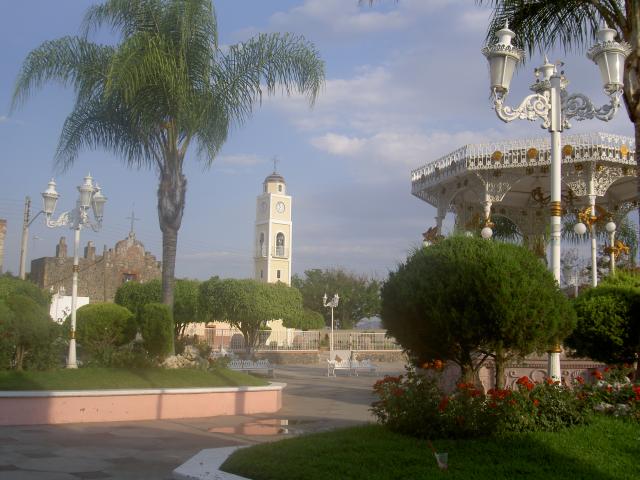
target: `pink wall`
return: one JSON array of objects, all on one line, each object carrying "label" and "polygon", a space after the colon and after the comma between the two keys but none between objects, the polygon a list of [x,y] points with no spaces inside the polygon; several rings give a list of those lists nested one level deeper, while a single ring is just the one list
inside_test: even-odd
[{"label": "pink wall", "polygon": [[286,384],[274,383],[267,387],[250,387],[207,389],[118,390],[64,392],[60,391],[52,392],[0,392],[0,425],[24,425],[146,420],[186,418],[278,412],[282,405],[282,390]]}]

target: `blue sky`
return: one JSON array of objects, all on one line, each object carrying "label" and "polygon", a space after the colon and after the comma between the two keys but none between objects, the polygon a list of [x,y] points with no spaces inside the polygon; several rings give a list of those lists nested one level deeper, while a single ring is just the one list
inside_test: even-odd
[{"label": "blue sky", "polygon": [[[481,53],[489,12],[466,0],[419,0],[381,1],[373,8],[358,5],[357,0],[214,0],[222,45],[240,42],[261,31],[299,32],[316,45],[326,63],[326,83],[314,108],[310,110],[302,98],[278,96],[266,99],[247,124],[233,131],[212,168],[205,171],[194,156],[188,158],[186,172],[188,180],[187,204],[180,234],[176,269],[178,275],[204,279],[212,275],[243,277],[251,276],[255,197],[261,192],[261,181],[272,171],[271,157],[280,158],[279,168],[294,199],[294,273],[309,268],[342,267],[355,272],[384,277],[421,239],[421,232],[434,223],[434,209],[410,195],[409,171],[467,143],[544,135],[537,125],[524,122],[502,125],[490,107],[486,62]],[[23,108],[10,115],[8,111],[15,78],[27,53],[44,41],[78,33],[82,15],[93,0],[24,0],[1,3],[0,23],[0,217],[9,220],[4,269],[17,272],[23,196],[31,195],[35,211],[40,208],[40,194],[54,173],[61,195],[58,212],[71,208],[76,198],[75,187],[88,171],[101,184],[108,199],[102,232],[83,231],[82,243],[92,239],[100,249],[128,235],[130,209],[135,204],[137,236],[153,254],[161,255],[161,240],[156,211],[157,176],[151,171],[128,170],[119,159],[104,151],[86,151],[69,172],[55,175],[52,160],[61,126],[72,105],[73,91],[52,84],[33,95]],[[581,53],[571,53],[549,52],[551,60],[564,58],[572,92],[581,91],[604,104],[597,68]],[[46,229],[38,219],[31,227],[30,258],[52,254],[58,238],[71,232],[63,229]],[[576,125],[571,132],[603,130],[632,136],[633,130],[624,110],[609,125],[594,121]],[[540,57],[535,57],[515,76],[510,97],[514,102],[526,94]],[[98,41],[113,42],[108,32],[100,32]]]}]

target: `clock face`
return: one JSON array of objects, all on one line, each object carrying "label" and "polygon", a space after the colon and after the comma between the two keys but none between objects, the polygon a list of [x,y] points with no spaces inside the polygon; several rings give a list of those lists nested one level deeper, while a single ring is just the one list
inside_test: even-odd
[{"label": "clock face", "polygon": [[281,201],[276,204],[276,211],[279,213],[284,213],[285,209],[285,204]]}]

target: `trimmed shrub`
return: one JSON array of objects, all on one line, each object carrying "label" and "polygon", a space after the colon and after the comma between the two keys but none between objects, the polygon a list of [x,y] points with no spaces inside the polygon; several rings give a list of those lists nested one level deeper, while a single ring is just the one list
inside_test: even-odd
[{"label": "trimmed shrub", "polygon": [[461,367],[464,380],[469,383],[485,358],[477,352],[486,352],[495,359],[497,387],[503,387],[505,365],[514,358],[523,357],[535,351],[543,351],[562,340],[575,327],[575,313],[551,274],[534,254],[523,247],[476,238],[452,237],[416,251],[395,272],[391,272],[382,289],[382,320],[389,333],[409,352],[416,365],[437,360],[451,360]]},{"label": "trimmed shrub", "polygon": [[150,355],[162,359],[173,352],[173,337],[174,329],[172,313],[169,307],[163,304],[157,303],[151,303],[144,306],[141,313],[142,327],[142,334],[144,342],[144,346]]},{"label": "trimmed shrub", "polygon": [[43,308],[49,309],[51,299],[49,293],[41,289],[31,282],[14,277],[8,274],[0,275],[0,300],[5,299],[11,294],[18,294],[26,296],[30,298]]},{"label": "trimmed shrub", "polygon": [[640,317],[638,313],[640,309],[640,289],[623,285],[603,285],[588,290],[582,294],[573,302],[578,318],[577,326],[573,333],[566,339],[566,344],[574,349],[577,356],[584,356],[607,363],[619,364],[624,363],[633,363],[637,352],[640,352]]},{"label": "trimmed shrub", "polygon": [[88,357],[83,360],[97,365],[108,366],[112,364],[112,358],[117,348],[130,342],[134,339],[136,332],[136,325],[133,313],[121,306],[108,303],[87,304],[76,311],[76,332],[77,340],[82,349],[83,353]]}]

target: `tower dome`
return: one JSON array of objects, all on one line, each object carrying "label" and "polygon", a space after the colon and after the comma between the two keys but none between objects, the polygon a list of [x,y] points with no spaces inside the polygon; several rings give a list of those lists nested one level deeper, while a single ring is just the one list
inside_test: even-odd
[{"label": "tower dome", "polygon": [[286,183],[284,177],[275,171],[266,177],[263,183],[263,191],[273,193],[279,193],[286,194]]}]

